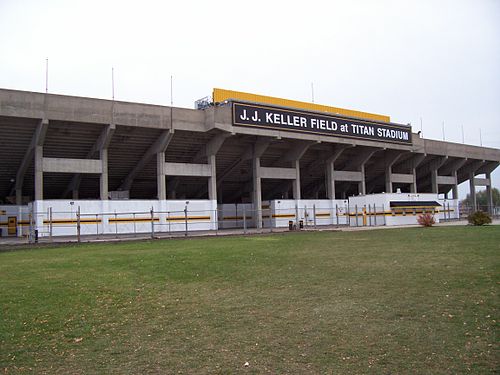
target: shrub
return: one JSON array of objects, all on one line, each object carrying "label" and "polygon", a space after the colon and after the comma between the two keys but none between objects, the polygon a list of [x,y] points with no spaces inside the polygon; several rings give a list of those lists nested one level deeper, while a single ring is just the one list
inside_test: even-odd
[{"label": "shrub", "polygon": [[430,227],[435,224],[435,219],[433,214],[429,213],[425,213],[420,215],[419,215],[417,219],[418,224],[419,224],[425,227]]},{"label": "shrub", "polygon": [[468,222],[473,225],[478,226],[480,226],[485,224],[489,224],[493,221],[492,220],[489,214],[480,210],[474,212],[468,216]]}]

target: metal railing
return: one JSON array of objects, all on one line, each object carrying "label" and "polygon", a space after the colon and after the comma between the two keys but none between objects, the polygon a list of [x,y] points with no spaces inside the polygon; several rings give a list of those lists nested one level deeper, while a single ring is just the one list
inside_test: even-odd
[{"label": "metal railing", "polygon": [[[429,212],[438,215],[441,221],[462,219],[471,211],[464,207],[457,207],[447,203],[438,210],[411,208],[395,208],[373,205],[353,205],[325,207],[315,205],[301,207],[277,208],[264,206],[259,212],[244,206],[236,212],[221,209],[213,210],[192,210],[164,211],[156,211],[152,208],[148,211],[124,212],[81,212],[80,206],[69,212],[54,211],[50,207],[45,212],[29,213],[29,225],[28,238],[30,242],[51,241],[56,237],[63,237],[70,241],[77,241],[107,238],[131,237],[152,238],[196,235],[206,233],[218,234],[219,231],[232,231],[236,233],[263,232],[316,229],[321,227],[362,226],[381,226],[388,225],[388,220],[398,220],[405,224],[404,217],[415,217],[422,213]],[[262,218],[261,226],[257,225],[258,213]],[[500,213],[500,207],[496,207],[496,212]]]}]

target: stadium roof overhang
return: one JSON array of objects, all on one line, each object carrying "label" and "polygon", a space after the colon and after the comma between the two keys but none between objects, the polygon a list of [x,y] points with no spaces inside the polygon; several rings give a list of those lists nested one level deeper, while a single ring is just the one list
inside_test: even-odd
[{"label": "stadium roof overhang", "polygon": [[[216,155],[217,186],[224,201],[238,201],[246,199],[251,191],[252,159],[257,143],[263,148],[260,160],[262,167],[285,168],[300,154],[300,171],[303,197],[326,197],[325,164],[335,155],[335,171],[355,171],[360,160],[366,160],[365,170],[368,193],[385,191],[385,173],[389,164],[394,174],[407,175],[414,167],[420,191],[429,191],[432,181],[431,171],[437,168],[441,177],[451,177],[456,171],[458,183],[470,178],[470,172],[483,173],[494,169],[500,161],[500,150],[424,139],[413,133],[411,144],[394,143],[260,127],[241,126],[234,124],[231,105],[196,110],[163,106],[19,91],[1,89],[0,94],[0,132],[2,143],[0,154],[0,200],[6,201],[13,194],[24,164],[22,191],[23,196],[32,198],[34,187],[34,163],[30,153],[34,141],[40,141],[39,129],[43,118],[48,122],[43,139],[43,157],[55,159],[97,159],[98,145],[111,124],[113,128],[108,140],[108,162],[109,190],[130,189],[130,198],[156,198],[156,159],[150,155],[162,139],[168,140],[165,150],[166,163],[207,163],[207,150],[217,137],[224,136]],[[204,178],[167,176],[167,189],[171,197],[205,198],[208,194]],[[44,178],[45,199],[69,197],[76,173],[58,173],[46,172]],[[96,198],[99,194],[99,174],[80,174],[78,184],[80,198]],[[263,185],[263,198],[281,197],[290,189],[289,181],[270,178]],[[339,182],[339,189],[347,194],[356,193],[356,185],[349,181]],[[441,178],[440,192],[449,191],[451,179]]]}]

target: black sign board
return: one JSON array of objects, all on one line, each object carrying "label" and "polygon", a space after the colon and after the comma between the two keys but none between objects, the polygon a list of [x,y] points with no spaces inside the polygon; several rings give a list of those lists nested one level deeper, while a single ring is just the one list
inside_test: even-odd
[{"label": "black sign board", "polygon": [[295,110],[291,110],[277,107],[239,103],[233,102],[233,125],[257,127],[269,129],[293,131],[359,139],[363,139],[402,144],[412,144],[412,135],[410,126],[366,120],[357,119],[340,116]]}]

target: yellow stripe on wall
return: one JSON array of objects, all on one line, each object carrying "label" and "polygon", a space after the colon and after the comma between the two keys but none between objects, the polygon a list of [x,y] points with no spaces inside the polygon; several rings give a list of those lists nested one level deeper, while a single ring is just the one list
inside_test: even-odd
[{"label": "yellow stripe on wall", "polygon": [[[209,216],[188,216],[187,218],[188,223],[190,221],[209,220],[212,218]],[[172,216],[174,217],[166,218],[166,221],[183,222],[186,220],[186,217],[184,216]]]}]

